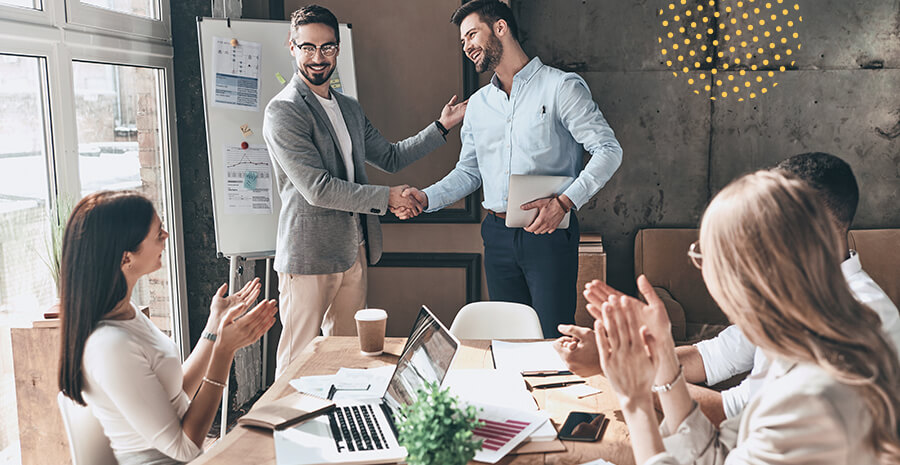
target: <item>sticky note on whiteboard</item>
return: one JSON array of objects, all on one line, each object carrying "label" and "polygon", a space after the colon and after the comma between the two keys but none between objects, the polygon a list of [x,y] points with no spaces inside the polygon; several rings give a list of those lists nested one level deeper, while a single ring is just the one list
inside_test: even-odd
[{"label": "sticky note on whiteboard", "polygon": [[243,188],[250,190],[255,190],[257,186],[258,172],[254,171],[248,171],[244,173]]}]

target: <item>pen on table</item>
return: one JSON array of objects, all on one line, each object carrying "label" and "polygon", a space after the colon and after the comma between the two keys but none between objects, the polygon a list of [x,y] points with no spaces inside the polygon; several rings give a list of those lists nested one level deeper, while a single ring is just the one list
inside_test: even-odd
[{"label": "pen on table", "polygon": [[573,385],[586,383],[584,380],[572,380],[574,381],[569,381],[539,385],[533,385],[531,389],[547,389],[552,388],[565,387]]},{"label": "pen on table", "polygon": [[535,370],[533,371],[522,371],[521,374],[523,376],[530,376],[541,377],[561,375],[570,375],[574,374],[570,371],[562,370]]}]

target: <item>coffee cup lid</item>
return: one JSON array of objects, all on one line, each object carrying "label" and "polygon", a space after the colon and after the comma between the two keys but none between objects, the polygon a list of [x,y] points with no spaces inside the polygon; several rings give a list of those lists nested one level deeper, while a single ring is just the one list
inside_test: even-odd
[{"label": "coffee cup lid", "polygon": [[376,321],[388,318],[387,317],[387,312],[382,309],[363,309],[356,312],[355,317],[356,320],[365,321]]}]

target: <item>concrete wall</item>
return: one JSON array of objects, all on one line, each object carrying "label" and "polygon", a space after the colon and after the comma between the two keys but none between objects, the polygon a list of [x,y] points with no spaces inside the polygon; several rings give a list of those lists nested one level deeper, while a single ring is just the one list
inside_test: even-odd
[{"label": "concrete wall", "polygon": [[[715,7],[726,27],[690,46],[706,45],[713,62],[675,78],[665,62],[674,55],[662,56],[659,36],[667,43],[666,31],[672,29],[672,15],[690,8],[697,19],[697,5],[709,13],[709,2],[656,0],[627,2],[608,0],[513,0],[512,5],[519,23],[525,52],[557,67],[577,72],[585,78],[625,150],[623,165],[607,186],[579,214],[584,231],[602,232],[609,257],[609,282],[623,289],[633,290],[633,239],[637,228],[696,226],[709,197],[741,173],[769,166],[794,153],[823,150],[841,156],[852,165],[861,186],[861,203],[854,228],[900,227],[900,49],[900,0],[770,0],[777,15],[786,7],[792,17],[804,16],[792,26],[802,47],[794,48],[784,74],[773,68],[778,86],[741,103],[733,96],[712,101],[701,85],[688,86],[688,76],[700,84],[713,84],[709,70],[728,61],[737,72],[728,49],[720,59],[711,43],[742,27],[747,38],[746,22],[755,20],[751,7],[765,8],[765,1],[755,1],[717,0]],[[788,48],[776,41],[777,46],[744,62],[747,77],[754,81],[756,75],[769,79],[761,60]],[[661,25],[666,17],[671,21],[667,29]],[[750,7],[748,20],[740,14]],[[748,66],[758,64],[756,72]]]}]

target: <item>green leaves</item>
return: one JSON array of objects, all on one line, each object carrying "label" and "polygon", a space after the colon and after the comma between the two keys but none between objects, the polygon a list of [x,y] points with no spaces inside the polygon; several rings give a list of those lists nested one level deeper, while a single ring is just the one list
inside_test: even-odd
[{"label": "green leaves", "polygon": [[462,407],[456,398],[451,396],[448,389],[441,390],[438,384],[430,383],[419,390],[416,402],[401,409],[402,417],[399,422],[399,443],[408,450],[407,462],[411,465],[463,465],[473,458],[477,450],[481,448],[482,439],[473,436],[472,431],[481,425],[477,418],[478,410],[472,406]]}]

